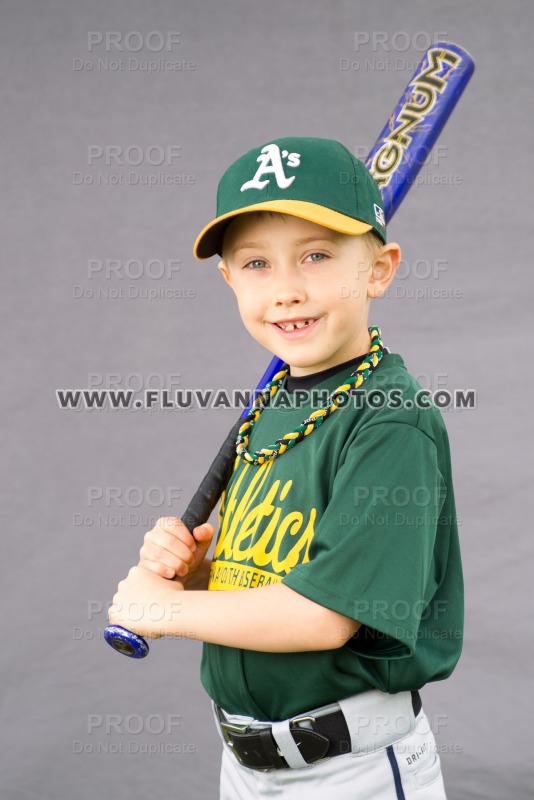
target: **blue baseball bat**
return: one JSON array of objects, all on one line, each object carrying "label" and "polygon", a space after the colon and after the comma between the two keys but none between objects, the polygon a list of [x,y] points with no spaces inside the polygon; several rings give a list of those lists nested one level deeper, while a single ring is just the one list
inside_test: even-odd
[{"label": "blue baseball bat", "polygon": [[[474,62],[471,56],[458,45],[440,42],[429,47],[364,163],[379,185],[384,203],[385,219],[389,222],[415,179],[465,88],[474,70]],[[235,457],[235,443],[238,431],[251,408],[247,408],[236,422],[182,517],[183,522],[189,531],[208,519],[229,479]],[[110,625],[104,631],[104,638],[116,651],[133,658],[143,658],[149,653],[149,647],[144,638],[120,626]],[[274,356],[255,390],[260,391],[284,365],[283,360]]]}]

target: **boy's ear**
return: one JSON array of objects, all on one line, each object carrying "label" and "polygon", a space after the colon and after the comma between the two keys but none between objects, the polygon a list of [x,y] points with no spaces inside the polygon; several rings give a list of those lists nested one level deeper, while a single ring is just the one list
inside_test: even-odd
[{"label": "boy's ear", "polygon": [[378,298],[384,294],[394,278],[401,256],[400,246],[396,243],[388,243],[378,250],[372,263],[368,281],[368,296],[371,298]]},{"label": "boy's ear", "polygon": [[218,264],[218,268],[227,284],[233,288],[229,271],[225,263],[224,259],[221,259]]}]

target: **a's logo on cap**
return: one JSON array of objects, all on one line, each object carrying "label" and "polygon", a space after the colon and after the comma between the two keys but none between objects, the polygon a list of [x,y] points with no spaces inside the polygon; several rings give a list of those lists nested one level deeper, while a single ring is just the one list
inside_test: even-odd
[{"label": "a's logo on cap", "polygon": [[244,191],[251,188],[262,189],[269,183],[270,177],[260,181],[261,176],[274,174],[277,183],[279,188],[284,189],[288,188],[294,180],[296,176],[287,178],[284,172],[284,167],[282,159],[287,159],[287,168],[294,168],[300,165],[300,153],[290,153],[285,149],[281,151],[277,144],[271,144],[263,147],[257,160],[260,164],[253,178],[242,185],[239,191]]},{"label": "a's logo on cap", "polygon": [[376,220],[381,226],[385,228],[385,221],[384,212],[382,208],[375,203],[374,206],[375,216]]}]

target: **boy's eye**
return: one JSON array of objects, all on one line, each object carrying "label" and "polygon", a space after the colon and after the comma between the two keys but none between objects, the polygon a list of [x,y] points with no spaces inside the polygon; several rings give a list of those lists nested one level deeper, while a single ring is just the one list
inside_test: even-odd
[{"label": "boy's eye", "polygon": [[305,260],[308,261],[315,262],[319,262],[325,260],[327,257],[324,253],[316,252],[307,256]]},{"label": "boy's eye", "polygon": [[260,269],[266,266],[266,262],[260,259],[253,259],[245,264],[244,266],[246,269],[250,269],[254,270],[256,269]]}]

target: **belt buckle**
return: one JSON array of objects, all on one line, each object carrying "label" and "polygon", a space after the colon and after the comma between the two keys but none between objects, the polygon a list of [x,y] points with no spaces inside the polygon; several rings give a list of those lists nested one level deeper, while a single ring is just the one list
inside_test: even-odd
[{"label": "belt buckle", "polygon": [[255,729],[248,725],[238,724],[220,720],[219,722],[224,740],[232,750],[234,756],[241,765],[259,772],[269,772],[278,767],[253,767],[242,759],[238,749],[235,746],[230,736],[230,732],[234,732],[242,734],[255,733],[262,731],[269,731],[270,735],[273,740],[273,745],[276,749],[281,759],[285,762],[282,755],[278,749],[272,735],[272,725],[266,725]]},{"label": "belt buckle", "polygon": [[234,731],[240,733],[246,733],[250,730],[248,725],[241,725],[220,720],[219,723],[222,730],[225,741],[231,746],[234,744],[229,740],[228,733],[230,731]]},{"label": "belt buckle", "polygon": [[228,746],[232,749],[233,754],[239,763],[243,764],[241,757],[234,747],[234,743],[228,735],[230,731],[234,731],[238,733],[247,733],[250,729],[248,725],[241,725],[220,720],[219,724],[221,728],[223,737]]}]

